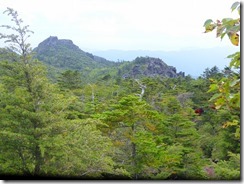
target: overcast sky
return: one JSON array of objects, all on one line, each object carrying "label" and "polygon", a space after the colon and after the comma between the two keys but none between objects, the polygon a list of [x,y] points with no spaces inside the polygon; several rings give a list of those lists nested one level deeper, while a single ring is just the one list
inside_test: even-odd
[{"label": "overcast sky", "polygon": [[[231,13],[231,6],[236,0],[38,0],[1,0],[0,5],[0,24],[11,24],[10,17],[2,13],[8,6],[18,11],[19,15],[24,21],[24,23],[30,25],[30,29],[35,32],[29,40],[33,48],[39,43],[50,36],[58,36],[59,39],[70,39],[82,49],[86,51],[115,49],[128,50],[165,50],[163,51],[199,48],[222,47],[230,44],[228,38],[225,38],[221,41],[215,37],[215,33],[204,34],[204,29],[203,25],[206,19],[211,18],[214,20],[229,17],[238,17],[236,12]],[[3,47],[3,41],[0,39],[0,46]],[[3,27],[0,31],[3,32]]]}]

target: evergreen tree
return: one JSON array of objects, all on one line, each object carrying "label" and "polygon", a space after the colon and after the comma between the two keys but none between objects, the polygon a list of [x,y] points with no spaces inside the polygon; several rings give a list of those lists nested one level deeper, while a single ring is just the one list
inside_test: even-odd
[{"label": "evergreen tree", "polygon": [[12,48],[22,54],[19,61],[12,63],[2,62],[0,67],[2,71],[0,89],[1,93],[0,110],[0,114],[1,118],[0,123],[0,143],[1,150],[0,155],[0,174],[36,176],[71,176],[86,177],[91,175],[95,176],[99,176],[103,173],[114,173],[113,166],[113,162],[110,156],[111,145],[110,140],[102,135],[100,131],[96,128],[96,122],[89,120],[85,120],[81,121],[80,118],[71,120],[68,118],[72,112],[70,106],[73,102],[78,101],[77,97],[68,93],[61,93],[57,85],[52,84],[47,80],[45,67],[37,61],[32,59],[29,44],[25,43],[26,39],[25,35],[28,31],[28,26],[22,26],[22,20],[18,18],[17,12],[12,9],[8,8],[7,12],[11,15],[17,27],[4,26],[17,32],[17,34],[7,35],[1,34],[2,38],[6,38],[8,42],[13,44]]}]

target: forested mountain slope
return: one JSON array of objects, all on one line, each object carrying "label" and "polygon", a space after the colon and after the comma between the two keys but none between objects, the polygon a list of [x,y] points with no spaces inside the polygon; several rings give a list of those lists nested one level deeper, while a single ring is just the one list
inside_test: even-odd
[{"label": "forested mountain slope", "polygon": [[180,76],[185,76],[183,72],[176,73],[176,68],[172,66],[168,66],[165,62],[158,58],[148,57],[137,57],[134,61],[121,62],[117,62],[109,61],[104,58],[97,56],[87,52],[83,51],[70,40],[63,39],[59,39],[55,36],[51,36],[39,44],[37,48],[34,49],[34,56],[39,60],[47,65],[51,76],[58,71],[71,70],[78,70],[91,80],[93,81],[108,75],[111,77],[120,77],[124,78],[128,77],[132,78],[151,77],[159,76],[172,78]]},{"label": "forested mountain slope", "polygon": [[55,36],[51,36],[45,40],[38,45],[38,47],[33,50],[37,59],[51,66],[53,66],[57,68],[65,69],[84,70],[88,70],[96,68],[100,68],[109,66],[113,66],[115,63],[102,58],[83,51],[70,40],[64,39],[57,39],[59,38]]},{"label": "forested mountain slope", "polygon": [[[17,12],[9,7],[6,11],[16,23],[16,27],[6,27],[13,30],[16,34],[7,35],[0,33],[0,38],[7,40],[15,51],[20,51],[18,55],[10,50],[0,49],[0,174],[5,179],[11,179],[18,176],[22,179],[42,178],[71,179],[123,179],[138,180],[142,179],[161,180],[241,180],[240,154],[241,150],[240,121],[240,51],[228,57],[231,61],[229,66],[222,71],[215,67],[206,69],[201,76],[195,79],[181,72],[177,73],[176,68],[169,66],[158,58],[140,57],[131,62],[124,62],[117,64],[105,60],[82,51],[69,40],[59,40],[55,37],[51,37],[40,44],[41,48],[34,49],[38,55],[34,55],[27,41],[29,29],[18,16]],[[49,72],[60,70],[52,81],[47,74],[47,68]],[[234,24],[230,20],[228,26]],[[241,6],[237,3],[234,7]],[[211,19],[208,24],[212,23]]]}]

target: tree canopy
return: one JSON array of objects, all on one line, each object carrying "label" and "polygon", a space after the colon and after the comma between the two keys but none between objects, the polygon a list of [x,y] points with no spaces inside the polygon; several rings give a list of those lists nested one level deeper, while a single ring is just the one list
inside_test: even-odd
[{"label": "tree canopy", "polygon": [[[201,76],[195,79],[189,76],[179,75],[170,76],[174,68],[168,76],[150,76],[138,75],[127,77],[123,75],[130,63],[122,63],[122,67],[114,66],[112,71],[104,68],[94,70],[88,75],[87,71],[69,69],[60,71],[51,76],[49,72],[53,70],[48,64],[36,58],[28,41],[29,36],[33,33],[23,22],[15,10],[9,8],[4,12],[12,18],[14,26],[5,25],[1,27],[11,30],[14,34],[6,34],[0,33],[0,38],[5,40],[8,49],[0,49],[0,175],[4,178],[19,177],[24,179],[34,177],[44,178],[113,179],[127,179],[134,180],[141,179],[166,180],[240,180],[240,51],[228,56],[230,63],[222,72],[215,66],[206,69]],[[226,34],[235,48],[239,45],[240,19],[225,19],[215,22],[209,19],[204,24],[206,32],[217,30],[217,37],[223,38]],[[135,62],[143,68],[148,58],[138,58]],[[240,11],[240,3],[234,3],[230,9]],[[151,59],[161,65],[159,60]]]}]

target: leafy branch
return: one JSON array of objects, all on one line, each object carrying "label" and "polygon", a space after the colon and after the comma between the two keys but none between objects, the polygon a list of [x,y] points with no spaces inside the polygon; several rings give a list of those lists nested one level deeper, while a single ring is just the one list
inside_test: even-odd
[{"label": "leafy branch", "polygon": [[[218,20],[215,22],[211,19],[206,20],[203,26],[205,27],[205,32],[203,33],[207,33],[213,31],[215,28],[216,30],[216,35],[217,39],[219,37],[222,39],[227,34],[230,40],[233,45],[238,46],[239,44],[239,36],[238,32],[240,31],[240,18],[235,19],[231,18],[225,18],[221,20],[223,21]],[[231,9],[232,11],[237,10],[240,16],[240,2],[236,2],[232,5]]]},{"label": "leafy branch", "polygon": [[[212,83],[208,92],[215,92],[215,94],[211,97],[209,101],[213,101],[216,109],[225,108],[232,113],[235,117],[232,122],[224,122],[223,128],[230,126],[236,126],[236,132],[235,137],[240,139],[240,52],[237,52],[228,56],[231,60],[229,64],[229,69],[230,71],[228,75],[219,80],[209,79]],[[239,42],[240,22],[240,18],[233,19],[231,18],[225,18],[220,21],[218,19],[216,23],[211,19],[206,20],[204,24],[205,29],[205,33],[211,32],[216,28],[216,36],[222,39],[227,34],[230,40],[233,45],[238,46]],[[237,10],[240,16],[240,2],[235,2],[231,7],[231,11]]]},{"label": "leafy branch", "polygon": [[29,25],[25,25],[25,26],[22,25],[23,21],[22,19],[18,18],[18,12],[11,8],[6,8],[8,9],[3,12],[6,13],[12,17],[11,22],[12,20],[15,24],[15,26],[3,25],[0,26],[1,27],[8,29],[6,30],[11,30],[15,33],[10,34],[6,34],[0,33],[0,39],[4,39],[5,41],[3,42],[7,43],[11,43],[10,44],[9,48],[13,51],[19,54],[23,57],[24,62],[27,63],[28,61],[27,57],[31,52],[32,50],[29,43],[27,44],[26,45],[26,40],[30,37],[30,33],[34,33],[33,31],[29,30]]}]

